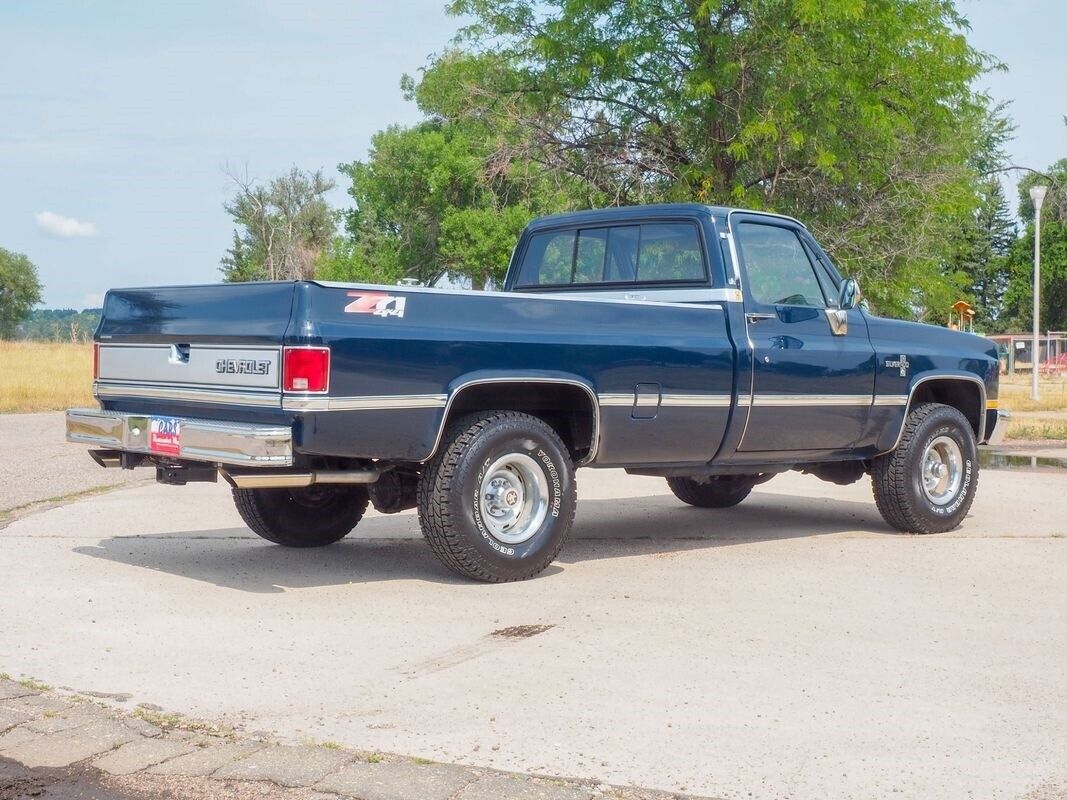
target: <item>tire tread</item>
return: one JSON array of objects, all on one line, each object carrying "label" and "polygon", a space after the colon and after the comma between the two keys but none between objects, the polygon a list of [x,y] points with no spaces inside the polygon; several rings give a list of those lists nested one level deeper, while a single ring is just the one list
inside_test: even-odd
[{"label": "tire tread", "polygon": [[[437,454],[425,465],[417,490],[418,514],[423,535],[438,559],[454,572],[479,581],[500,583],[525,580],[539,573],[556,558],[565,541],[564,536],[548,556],[513,574],[504,575],[488,568],[481,556],[454,523],[451,496],[451,487],[467,448],[490,427],[502,422],[512,422],[535,425],[565,456],[568,452],[554,429],[538,417],[515,411],[495,411],[461,416],[448,426]],[[561,520],[569,528],[573,522],[576,504],[568,503],[568,518]],[[575,491],[574,466],[568,462],[567,466],[571,479],[571,492]]]}]

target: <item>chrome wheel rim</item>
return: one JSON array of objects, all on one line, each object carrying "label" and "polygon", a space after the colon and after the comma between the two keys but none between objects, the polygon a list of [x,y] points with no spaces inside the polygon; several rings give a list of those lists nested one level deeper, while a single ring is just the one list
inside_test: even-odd
[{"label": "chrome wheel rim", "polygon": [[958,494],[962,483],[963,469],[963,457],[961,449],[956,441],[946,436],[939,436],[928,444],[923,455],[921,481],[924,494],[931,503],[941,506],[951,503]]},{"label": "chrome wheel rim", "polygon": [[549,506],[548,480],[539,464],[530,456],[519,453],[510,453],[495,460],[485,472],[480,486],[479,499],[482,520],[491,534],[501,542],[514,545],[527,541],[539,530],[547,515]]}]

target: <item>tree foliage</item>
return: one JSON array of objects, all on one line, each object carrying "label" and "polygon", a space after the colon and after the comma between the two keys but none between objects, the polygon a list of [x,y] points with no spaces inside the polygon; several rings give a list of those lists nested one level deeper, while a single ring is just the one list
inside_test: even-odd
[{"label": "tree foliage", "polygon": [[336,185],[320,171],[310,173],[295,167],[263,184],[233,172],[229,174],[237,188],[235,196],[225,207],[237,226],[233,235],[233,244],[220,264],[225,281],[300,279],[313,277],[318,261],[330,244],[336,230],[335,214],[324,197]]},{"label": "tree foliage", "polygon": [[29,315],[34,305],[40,303],[42,289],[35,266],[26,255],[0,248],[0,338],[9,338],[14,337],[18,324]]},{"label": "tree foliage", "polygon": [[1043,174],[1028,174],[1019,182],[1019,213],[1025,225],[1025,231],[1013,244],[1008,255],[1010,278],[1005,298],[1007,320],[1006,326],[1018,331],[1030,330],[1032,323],[1034,255],[1035,247],[1035,210],[1029,194],[1030,187],[1040,183],[1050,187],[1043,204],[1041,220],[1041,313],[1040,322],[1042,330],[1067,331],[1067,159],[1061,159]]},{"label": "tree foliage", "polygon": [[471,86],[499,86],[517,74],[494,56],[475,56],[453,51],[439,58],[418,83],[406,77],[403,89],[427,116],[424,121],[411,127],[393,126],[375,135],[368,159],[340,165],[340,170],[351,179],[350,195],[356,203],[346,222],[348,241],[335,247],[336,260],[328,259],[322,275],[362,280],[375,279],[391,282],[406,277],[424,282],[443,272],[470,277],[476,287],[500,281],[519,233],[532,216],[573,208],[583,203],[581,187],[571,176],[557,175],[530,159],[519,128],[495,116],[473,113],[465,94]]},{"label": "tree foliage", "polygon": [[690,200],[777,210],[803,218],[847,270],[863,279],[868,294],[883,310],[904,314],[941,305],[957,291],[954,276],[944,271],[948,233],[978,205],[973,155],[980,147],[990,104],[971,87],[989,61],[966,43],[964,22],[950,0],[884,0],[874,3],[851,0],[587,0],[453,0],[451,11],[474,19],[462,37],[467,46],[511,70],[509,79],[470,73],[464,77],[464,115],[520,132],[525,155],[550,172],[570,175],[613,203]]},{"label": "tree foliage", "polygon": [[19,325],[15,336],[19,339],[52,341],[57,342],[89,342],[100,321],[102,308],[78,310],[72,309],[33,309]]},{"label": "tree foliage", "polygon": [[1011,275],[1009,256],[1017,236],[1017,226],[1011,215],[999,178],[989,178],[981,186],[980,203],[971,216],[963,220],[954,238],[956,247],[949,265],[966,279],[965,293],[975,307],[977,328],[984,331],[998,330],[1004,325],[1006,295]]}]

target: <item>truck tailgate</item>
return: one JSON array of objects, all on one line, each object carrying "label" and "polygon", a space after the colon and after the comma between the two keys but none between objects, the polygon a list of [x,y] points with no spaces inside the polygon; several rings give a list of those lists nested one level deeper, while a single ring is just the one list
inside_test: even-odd
[{"label": "truck tailgate", "polygon": [[295,283],[251,283],[226,285],[114,290],[108,293],[96,337],[99,349],[95,392],[106,409],[157,412],[162,408],[202,416],[196,410],[245,408],[280,411],[281,350],[291,319]]}]

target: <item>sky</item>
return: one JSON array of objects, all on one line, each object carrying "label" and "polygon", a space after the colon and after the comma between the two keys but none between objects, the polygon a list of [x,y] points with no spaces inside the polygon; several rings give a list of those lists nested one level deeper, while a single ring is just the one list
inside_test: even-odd
[{"label": "sky", "polygon": [[[416,74],[430,55],[445,48],[459,24],[444,13],[444,0],[171,0],[167,2],[51,0],[0,0],[0,247],[24,253],[39,267],[46,307],[98,307],[107,287],[214,281],[234,228],[222,205],[233,193],[226,166],[264,180],[294,165],[310,170],[322,168],[340,184],[329,199],[337,206],[349,205],[337,164],[365,157],[373,132],[392,124],[412,124],[418,111],[403,99],[398,83],[403,73]],[[1001,60],[1009,70],[985,76],[980,84],[998,101],[1008,101],[1017,130],[1009,149],[1015,163],[1042,168],[1067,155],[1067,85],[1067,49],[1062,46],[1062,31],[1067,29],[1067,4],[1060,0],[960,0],[959,8],[972,24],[971,43]]]}]

